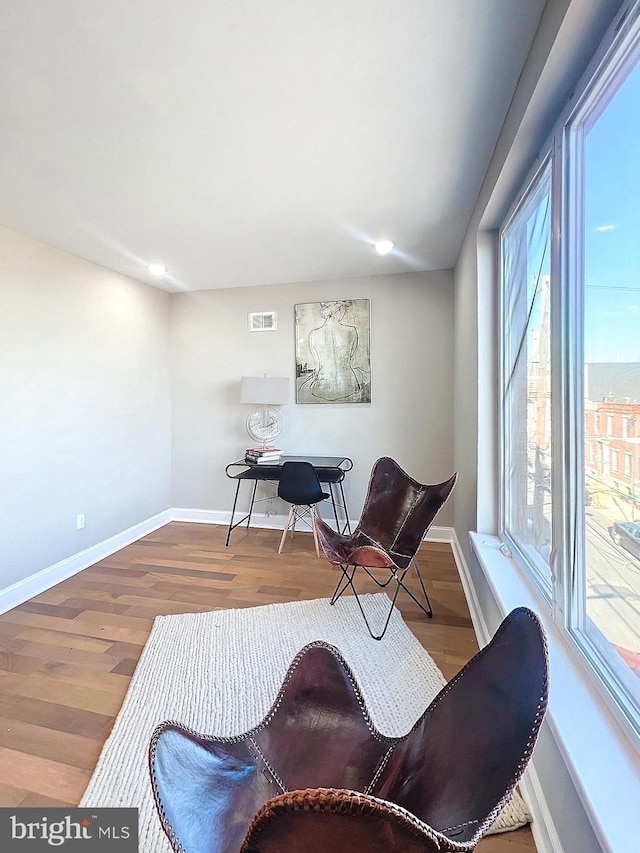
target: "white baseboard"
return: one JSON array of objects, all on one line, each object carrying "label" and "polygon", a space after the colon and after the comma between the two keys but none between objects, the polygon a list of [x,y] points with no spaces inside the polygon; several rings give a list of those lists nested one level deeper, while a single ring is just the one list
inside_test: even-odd
[{"label": "white baseboard", "polygon": [[473,585],[467,564],[455,530],[452,530],[451,546],[467,602],[472,622],[479,646],[482,648],[488,643],[491,638],[491,633],[474,591]]},{"label": "white baseboard", "polygon": [[184,508],[171,508],[169,511],[171,515],[170,521],[174,521],[190,523],[200,523],[221,525],[228,526],[230,517],[230,513],[226,511],[205,510]]},{"label": "white baseboard", "polygon": [[[231,513],[227,511],[203,510],[184,508],[172,508],[172,520],[182,522],[215,524],[228,526],[231,518]],[[282,531],[287,520],[287,515],[258,513],[254,512],[251,517],[251,527],[266,529],[278,529]],[[246,513],[246,509],[236,513],[236,522]],[[350,522],[352,529],[358,524],[352,520]],[[332,516],[327,516],[330,523]]]},{"label": "white baseboard", "polygon": [[128,545],[147,535],[172,520],[171,510],[166,510],[117,534],[48,567],[1,590],[0,591],[0,613],[4,613],[41,593]]},{"label": "white baseboard", "polygon": [[532,817],[532,821],[530,826],[538,853],[564,853],[562,845],[554,824],[535,766],[535,755],[530,761],[519,785],[523,798]]},{"label": "white baseboard", "polygon": [[423,540],[428,541],[452,543],[455,537],[455,530],[451,527],[445,527],[431,526]]},{"label": "white baseboard", "polygon": [[[229,526],[231,515],[230,511],[208,510],[203,510],[191,508],[171,508],[171,520],[189,523],[203,523]],[[269,514],[254,512],[251,518],[251,527],[266,529],[283,529],[287,519],[287,515],[275,514]],[[442,527],[432,526],[425,537],[425,541],[443,542],[452,543],[456,537],[453,527]],[[352,531],[356,528],[358,521],[351,519],[350,523]],[[236,513],[236,521],[240,519],[245,510]],[[327,518],[331,524],[332,517],[328,514]]]}]

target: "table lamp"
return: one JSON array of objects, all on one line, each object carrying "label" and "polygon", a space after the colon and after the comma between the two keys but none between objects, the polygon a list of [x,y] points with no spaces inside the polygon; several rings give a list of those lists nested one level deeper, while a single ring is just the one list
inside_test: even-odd
[{"label": "table lamp", "polygon": [[270,377],[266,375],[260,376],[241,376],[240,403],[256,406],[247,416],[246,425],[249,436],[256,442],[260,442],[263,447],[274,441],[281,432],[284,422],[280,411],[275,407],[288,402],[289,392],[289,379],[285,377]]}]

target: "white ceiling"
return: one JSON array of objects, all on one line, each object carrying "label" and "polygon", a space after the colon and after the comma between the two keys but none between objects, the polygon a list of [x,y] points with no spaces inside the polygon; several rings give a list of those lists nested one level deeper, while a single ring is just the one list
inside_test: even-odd
[{"label": "white ceiling", "polygon": [[[452,267],[519,75],[544,6],[544,0],[164,0],[37,0],[1,4],[0,20],[0,223],[127,275],[175,291],[334,278]],[[393,239],[397,249],[387,258],[374,254],[370,244],[381,237]],[[162,261],[169,270],[162,282],[151,277],[145,268],[150,261]]]}]

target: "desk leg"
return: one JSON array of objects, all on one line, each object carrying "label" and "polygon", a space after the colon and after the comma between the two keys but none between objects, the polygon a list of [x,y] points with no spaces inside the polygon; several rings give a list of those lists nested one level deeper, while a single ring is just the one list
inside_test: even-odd
[{"label": "desk leg", "polygon": [[[351,529],[342,481],[339,481],[335,483],[328,483],[329,487],[336,525],[337,532],[343,534],[347,531],[351,534]],[[345,515],[344,524],[341,525],[337,510],[338,506],[341,506]],[[334,491],[335,486],[339,488],[339,498],[342,503],[337,503]]]},{"label": "desk leg", "polygon": [[[338,484],[340,489],[342,504],[345,514],[345,525],[342,531],[343,535],[346,529],[349,533],[353,532],[351,530],[346,499],[344,492],[342,480]],[[339,532],[339,526],[338,529]]]},{"label": "desk leg", "polygon": [[329,487],[331,496],[332,503],[336,524],[336,531],[340,533],[340,525],[338,517],[337,509],[334,491],[334,483],[329,483]]},{"label": "desk leg", "polygon": [[225,543],[225,546],[228,546],[230,540],[230,536],[234,526],[233,524],[239,492],[241,482],[238,478],[236,492],[233,505],[231,518],[229,526]]},{"label": "desk leg", "polygon": [[251,501],[248,516],[247,525],[247,529],[249,529],[252,514],[254,505],[256,490],[257,490],[258,480],[254,480],[254,485],[253,487]]}]

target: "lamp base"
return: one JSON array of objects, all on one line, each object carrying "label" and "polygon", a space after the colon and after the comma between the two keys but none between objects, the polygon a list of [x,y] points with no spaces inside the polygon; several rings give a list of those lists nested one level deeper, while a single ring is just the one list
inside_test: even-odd
[{"label": "lamp base", "polygon": [[283,418],[278,409],[265,406],[260,406],[251,411],[247,417],[246,424],[247,431],[249,435],[255,442],[259,442],[264,446],[273,442],[280,433],[284,424]]}]

